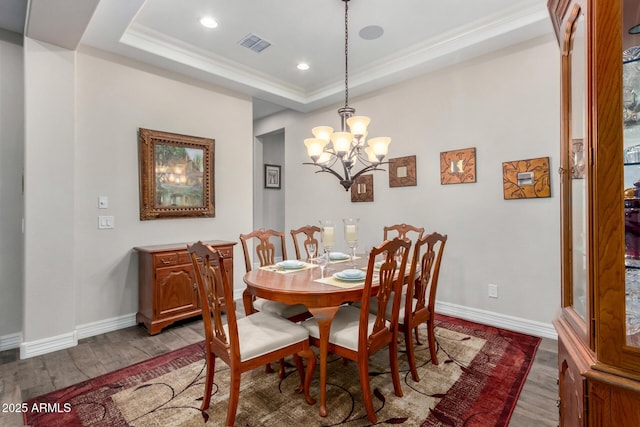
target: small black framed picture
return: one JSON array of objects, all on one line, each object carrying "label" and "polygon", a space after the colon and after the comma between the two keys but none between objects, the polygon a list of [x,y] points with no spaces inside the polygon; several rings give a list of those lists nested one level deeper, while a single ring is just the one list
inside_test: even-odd
[{"label": "small black framed picture", "polygon": [[281,189],[281,166],[277,165],[265,164],[264,167],[264,187],[268,189]]}]

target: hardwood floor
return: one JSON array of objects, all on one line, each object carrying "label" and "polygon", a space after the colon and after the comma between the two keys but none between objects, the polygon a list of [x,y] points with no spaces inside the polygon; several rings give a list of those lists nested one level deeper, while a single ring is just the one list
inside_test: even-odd
[{"label": "hardwood floor", "polygon": [[[142,326],[132,327],[80,340],[79,344],[75,347],[20,361],[18,349],[0,352],[0,403],[19,403],[25,400],[150,358],[204,339],[202,322],[196,320],[179,324],[165,330],[160,334],[151,337]],[[557,394],[557,340],[543,339],[521,393],[510,423],[510,427],[523,427],[558,426]],[[22,426],[22,417],[18,414],[11,414],[0,412],[0,426]]]}]

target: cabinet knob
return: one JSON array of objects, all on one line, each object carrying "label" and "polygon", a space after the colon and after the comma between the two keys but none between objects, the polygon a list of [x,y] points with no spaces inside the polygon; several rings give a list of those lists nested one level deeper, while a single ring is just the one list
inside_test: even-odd
[{"label": "cabinet knob", "polygon": [[561,167],[559,167],[558,170],[558,174],[561,175],[565,172],[565,169]]},{"label": "cabinet knob", "polygon": [[196,290],[197,290],[197,283],[194,282],[193,285],[193,289]]},{"label": "cabinet knob", "polygon": [[161,262],[166,265],[167,264],[171,264],[173,262],[173,258],[169,258],[166,260],[163,258],[161,258]]}]

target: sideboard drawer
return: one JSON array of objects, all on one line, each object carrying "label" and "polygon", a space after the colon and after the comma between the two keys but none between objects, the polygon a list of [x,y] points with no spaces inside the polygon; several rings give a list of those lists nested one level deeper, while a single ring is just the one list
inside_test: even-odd
[{"label": "sideboard drawer", "polygon": [[182,252],[180,252],[177,254],[178,258],[178,264],[191,264],[191,258],[188,252],[186,251]]},{"label": "sideboard drawer", "polygon": [[217,249],[222,256],[226,259],[227,258],[232,258],[233,256],[233,247],[219,247]]},{"label": "sideboard drawer", "polygon": [[164,252],[162,253],[154,255],[154,261],[156,268],[170,266],[178,264],[178,252]]}]

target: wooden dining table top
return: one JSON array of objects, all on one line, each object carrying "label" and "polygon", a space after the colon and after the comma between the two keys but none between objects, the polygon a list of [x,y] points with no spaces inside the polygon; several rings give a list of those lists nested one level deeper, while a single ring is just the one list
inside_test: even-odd
[{"label": "wooden dining table top", "polygon": [[[340,305],[344,302],[356,301],[360,299],[363,289],[364,281],[347,288],[339,287],[317,281],[322,278],[321,270],[318,266],[285,272],[280,272],[277,266],[257,268],[245,274],[244,279],[249,291],[256,296],[274,300],[289,304],[303,304],[309,307],[323,307]],[[351,260],[335,262],[330,262],[325,273],[325,277],[346,269],[359,268],[366,272],[368,256],[359,256],[355,259],[356,267],[353,266]]]}]

